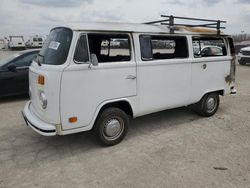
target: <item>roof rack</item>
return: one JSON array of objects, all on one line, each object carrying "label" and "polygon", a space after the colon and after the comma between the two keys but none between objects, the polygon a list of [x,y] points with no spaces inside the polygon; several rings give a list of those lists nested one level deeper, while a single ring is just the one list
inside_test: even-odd
[{"label": "roof rack", "polygon": [[[226,23],[226,21],[218,20],[202,19],[198,18],[182,17],[175,16],[171,15],[169,16],[165,15],[161,15],[162,18],[166,18],[161,20],[149,22],[143,23],[146,24],[158,24],[158,23],[162,25],[168,25],[170,29],[170,33],[174,33],[175,29],[175,26],[179,26],[194,27],[199,27],[212,28],[217,30],[217,34],[220,35],[221,31],[221,29],[226,29],[226,27],[224,27],[220,26],[224,23]],[[204,23],[193,24],[189,24],[175,23],[176,20],[186,20],[193,21],[202,22]]]}]

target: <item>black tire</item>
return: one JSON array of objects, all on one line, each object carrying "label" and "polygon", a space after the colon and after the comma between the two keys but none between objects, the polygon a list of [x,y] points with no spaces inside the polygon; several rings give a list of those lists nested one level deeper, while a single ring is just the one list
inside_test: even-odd
[{"label": "black tire", "polygon": [[202,99],[193,107],[195,107],[195,111],[200,115],[204,117],[209,117],[214,115],[217,111],[219,107],[220,101],[219,94],[217,93],[209,93],[202,97]]},{"label": "black tire", "polygon": [[[129,118],[127,114],[125,112],[118,108],[110,107],[112,108],[108,108],[101,112],[98,117],[95,123],[94,128],[95,133],[100,144],[107,146],[112,146],[117,144],[121,142],[127,134],[129,122]],[[113,136],[110,135],[114,134],[113,135]]]}]

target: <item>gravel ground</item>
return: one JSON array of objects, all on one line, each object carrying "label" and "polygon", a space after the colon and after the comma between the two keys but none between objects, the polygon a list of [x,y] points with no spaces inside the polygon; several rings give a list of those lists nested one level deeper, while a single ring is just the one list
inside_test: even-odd
[{"label": "gravel ground", "polygon": [[[133,187],[137,188],[152,187],[186,187],[199,188],[204,187],[243,188],[250,187],[250,70],[250,66],[237,66],[237,85],[238,95],[221,97],[221,105],[216,115],[210,118],[201,118],[187,108],[169,110],[138,118],[132,121],[127,137],[121,144],[112,147],[104,148],[99,146],[91,132],[59,137],[44,137],[37,134],[25,125],[20,112],[23,108],[27,98],[18,97],[5,99],[0,101],[0,187],[20,188],[35,187],[108,187]],[[6,55],[7,51],[0,51],[0,58]]]}]

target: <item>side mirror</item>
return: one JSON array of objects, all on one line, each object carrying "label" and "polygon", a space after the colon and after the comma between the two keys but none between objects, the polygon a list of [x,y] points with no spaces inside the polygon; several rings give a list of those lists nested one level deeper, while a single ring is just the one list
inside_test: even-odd
[{"label": "side mirror", "polygon": [[8,68],[8,70],[12,72],[16,72],[16,65],[15,65],[11,63],[12,64],[9,64],[7,68]]},{"label": "side mirror", "polygon": [[98,60],[96,54],[91,54],[91,64],[94,66],[98,66]]}]

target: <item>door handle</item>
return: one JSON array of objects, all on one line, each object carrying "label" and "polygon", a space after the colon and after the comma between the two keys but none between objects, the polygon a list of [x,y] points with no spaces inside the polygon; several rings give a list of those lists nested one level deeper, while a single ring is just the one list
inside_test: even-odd
[{"label": "door handle", "polygon": [[136,79],[136,77],[137,76],[129,75],[125,78],[127,79],[131,79],[132,80]]},{"label": "door handle", "polygon": [[207,68],[207,64],[203,64],[202,68],[203,66],[203,69],[205,69]]}]

